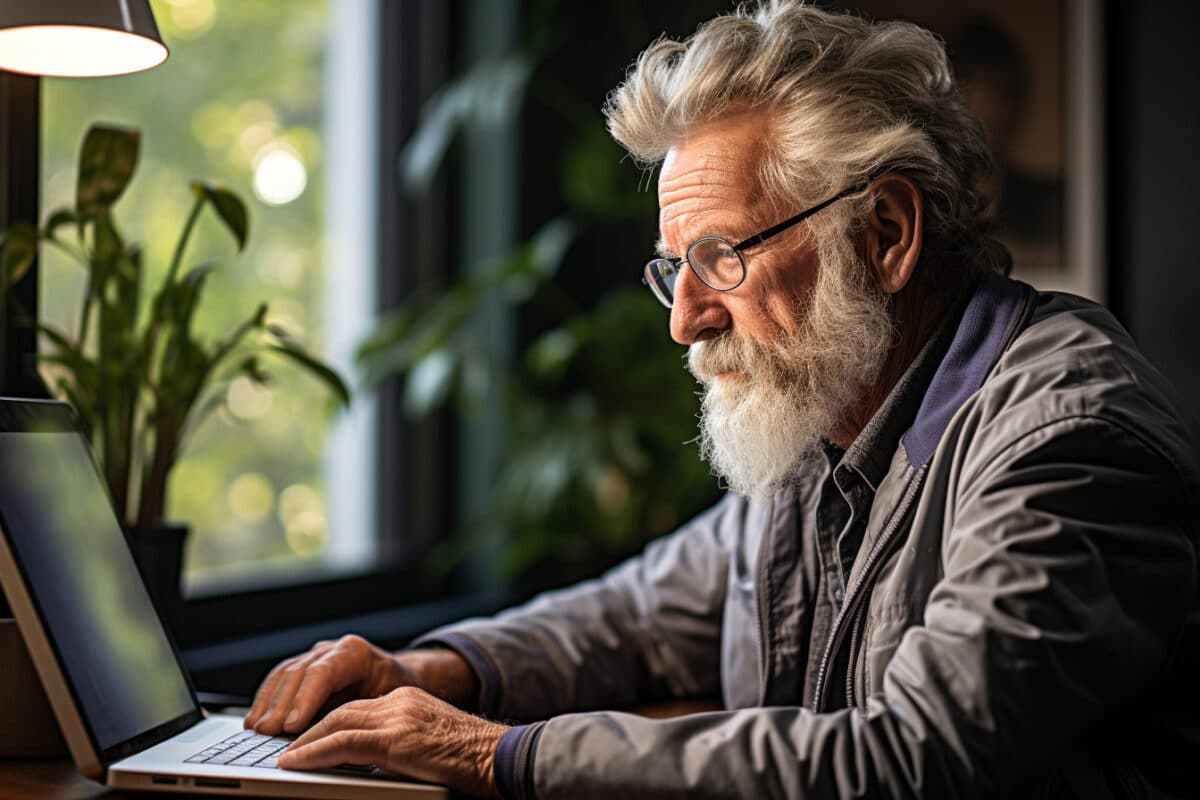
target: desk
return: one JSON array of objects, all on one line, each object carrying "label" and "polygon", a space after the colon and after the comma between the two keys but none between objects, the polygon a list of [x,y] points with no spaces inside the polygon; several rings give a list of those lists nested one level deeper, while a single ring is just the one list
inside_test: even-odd
[{"label": "desk", "polygon": [[[111,789],[82,777],[70,759],[33,759],[29,760],[0,760],[0,800],[90,800],[95,797],[107,800],[177,800],[185,795],[176,794]],[[720,704],[712,701],[678,701],[635,708],[635,712],[655,719],[720,709]]]},{"label": "desk", "polygon": [[172,797],[164,794],[113,790],[83,777],[70,759],[36,759],[32,760],[0,760],[0,800],[85,800],[102,797],[106,800],[145,800]]}]

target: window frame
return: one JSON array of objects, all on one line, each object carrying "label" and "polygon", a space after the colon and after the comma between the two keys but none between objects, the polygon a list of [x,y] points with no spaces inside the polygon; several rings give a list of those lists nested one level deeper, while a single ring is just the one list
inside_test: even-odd
[{"label": "window frame", "polygon": [[[441,621],[448,601],[459,615],[493,609],[502,604],[495,595],[467,595],[456,573],[432,581],[421,568],[420,558],[452,531],[454,427],[448,413],[417,423],[405,419],[398,382],[390,381],[378,389],[377,416],[377,568],[347,573],[313,572],[293,582],[186,598],[172,633],[187,662],[189,651],[235,640],[243,642],[242,654],[271,652],[252,643],[288,630],[298,631],[340,620],[351,620],[386,609],[408,608],[406,629],[392,635],[405,638]],[[378,102],[379,112],[377,211],[377,311],[393,308],[417,285],[444,284],[452,262],[453,204],[452,179],[443,177],[424,198],[407,197],[392,166],[416,125],[421,107],[445,79],[456,55],[457,5],[435,0],[412,0],[401,3],[380,1]],[[40,79],[0,72],[0,229],[18,221],[39,224]],[[3,314],[0,392],[16,396],[45,397],[49,395],[34,367],[37,350],[36,324],[22,326],[11,309],[17,304],[38,310],[38,267],[37,262],[17,285]],[[8,610],[0,595],[0,617]]]}]

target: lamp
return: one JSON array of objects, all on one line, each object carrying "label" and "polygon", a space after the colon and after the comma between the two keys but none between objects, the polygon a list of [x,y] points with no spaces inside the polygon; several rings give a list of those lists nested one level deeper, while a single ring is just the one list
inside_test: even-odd
[{"label": "lamp", "polygon": [[0,0],[0,69],[32,75],[64,77],[94,77],[124,74],[148,69],[161,63],[168,57],[168,51],[159,34],[148,0]]}]

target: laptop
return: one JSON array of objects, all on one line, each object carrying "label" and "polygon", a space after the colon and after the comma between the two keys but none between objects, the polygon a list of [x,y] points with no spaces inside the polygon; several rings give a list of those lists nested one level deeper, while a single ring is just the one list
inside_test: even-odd
[{"label": "laptop", "polygon": [[127,546],[108,495],[72,409],[54,401],[0,398],[0,582],[73,758],[82,774],[115,787],[179,792],[317,798],[397,798],[419,800],[449,797],[445,787],[384,775],[284,771],[274,766],[274,759],[287,742],[243,730],[242,717],[206,713],[199,704],[185,669],[149,598]]}]

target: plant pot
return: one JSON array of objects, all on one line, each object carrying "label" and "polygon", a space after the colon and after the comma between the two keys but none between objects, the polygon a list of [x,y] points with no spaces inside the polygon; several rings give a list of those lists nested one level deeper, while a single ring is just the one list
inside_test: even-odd
[{"label": "plant pot", "polygon": [[184,549],[189,530],[187,525],[165,525],[154,529],[127,529],[125,533],[130,549],[151,599],[165,626],[170,629],[178,619],[182,606],[181,578],[182,578]]}]

